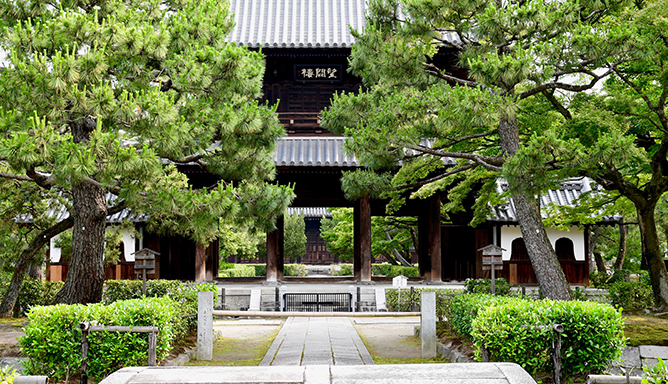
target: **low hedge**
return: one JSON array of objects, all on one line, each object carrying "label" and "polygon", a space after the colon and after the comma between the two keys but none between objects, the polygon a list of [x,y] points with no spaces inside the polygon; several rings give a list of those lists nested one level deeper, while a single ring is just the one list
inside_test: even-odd
[{"label": "low hedge", "polygon": [[256,271],[253,266],[240,264],[236,264],[231,268],[226,269],[222,270],[219,270],[219,277],[252,277],[256,276]]},{"label": "low hedge", "polygon": [[[183,320],[180,316],[179,304],[169,297],[117,301],[110,304],[36,306],[28,312],[29,324],[25,329],[25,336],[19,339],[22,352],[30,359],[23,364],[27,374],[48,376],[57,381],[66,381],[72,376],[78,374],[81,363],[81,332],[77,325],[84,321],[96,322],[101,325],[144,326],[157,326],[159,330],[157,341],[157,360],[167,357],[175,336],[175,331]],[[147,365],[148,335],[138,333],[94,332],[89,335],[90,346],[88,355],[89,361],[88,375],[95,380],[99,380],[117,369],[127,366]]]},{"label": "low hedge", "polygon": [[555,324],[563,324],[561,357],[562,361],[562,374],[569,376],[603,372],[610,361],[618,359],[625,344],[621,312],[606,304],[578,301],[553,301],[549,300],[531,301],[516,299],[498,301],[492,305],[487,297],[487,305],[480,309],[472,322],[471,336],[478,349],[484,344],[490,352],[490,361],[505,361],[517,363],[531,373],[552,369],[551,364],[551,345],[554,335],[551,326]]},{"label": "low hedge", "polygon": [[[436,314],[438,318],[445,319],[447,315],[450,302],[453,297],[465,293],[461,290],[449,289],[443,289],[415,288],[411,291],[410,289],[386,289],[386,305],[389,311],[396,312],[410,312],[413,304],[418,312],[420,309],[422,292],[436,292]],[[399,291],[401,291],[401,305],[399,305]]]},{"label": "low hedge", "polygon": [[[371,267],[372,276],[384,276],[395,277],[401,275],[408,277],[419,277],[419,272],[418,267],[407,267],[399,265],[392,265],[388,263],[374,263]],[[353,276],[353,264],[343,263],[338,266],[340,266],[340,271],[334,274],[336,276]]]},{"label": "low hedge", "polygon": [[[218,291],[214,283],[199,283],[183,282],[176,280],[148,280],[146,287],[146,297],[170,297],[178,304],[179,316],[184,315],[197,313],[198,292],[203,291],[209,291],[214,293],[214,307],[218,299]],[[118,301],[141,298],[142,286],[142,281],[138,280],[108,280],[103,294],[102,302],[108,304]],[[176,331],[178,336],[182,336],[196,328],[196,317],[189,317],[185,322],[179,323],[179,327]]]},{"label": "low hedge", "polygon": [[302,264],[284,264],[284,276],[307,276],[307,269],[306,265]]},{"label": "low hedge", "polygon": [[[491,294],[491,279],[466,279],[465,281],[466,293],[472,293]],[[506,295],[510,293],[510,284],[503,278],[495,278],[495,295]]]},{"label": "low hedge", "polygon": [[506,296],[495,296],[487,294],[465,294],[463,295],[453,296],[446,308],[446,312],[445,316],[447,317],[449,326],[462,337],[468,340],[472,340],[472,326],[473,322],[481,311],[487,307],[498,305],[502,303],[514,301],[525,301],[521,298]]},{"label": "low hedge", "polygon": [[618,308],[626,310],[649,308],[654,307],[654,297],[651,285],[643,284],[640,282],[636,282],[616,281],[608,286],[608,296],[612,305]]},{"label": "low hedge", "polygon": [[12,316],[15,317],[25,317],[31,307],[43,305],[51,305],[55,303],[54,299],[56,294],[62,287],[64,283],[62,282],[54,282],[33,280],[25,279],[23,282],[15,303]]}]

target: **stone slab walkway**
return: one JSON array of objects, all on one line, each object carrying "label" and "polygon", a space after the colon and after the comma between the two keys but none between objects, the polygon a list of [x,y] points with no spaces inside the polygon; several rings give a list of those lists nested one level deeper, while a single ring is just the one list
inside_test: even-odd
[{"label": "stone slab walkway", "polygon": [[369,353],[348,318],[325,317],[321,318],[311,317],[290,317],[286,321],[259,366],[296,366],[319,365],[373,365],[374,363]]}]

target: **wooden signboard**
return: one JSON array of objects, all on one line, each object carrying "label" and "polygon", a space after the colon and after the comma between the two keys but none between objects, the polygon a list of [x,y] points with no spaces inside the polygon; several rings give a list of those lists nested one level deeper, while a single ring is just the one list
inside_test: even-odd
[{"label": "wooden signboard", "polygon": [[493,265],[495,270],[502,270],[503,268],[503,261],[501,256],[483,256],[482,259],[482,270],[491,270],[492,265]]}]

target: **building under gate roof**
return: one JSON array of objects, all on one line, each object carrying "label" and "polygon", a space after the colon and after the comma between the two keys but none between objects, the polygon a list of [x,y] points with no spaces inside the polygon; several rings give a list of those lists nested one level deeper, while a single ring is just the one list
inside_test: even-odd
[{"label": "building under gate roof", "polygon": [[[384,202],[364,198],[358,201],[348,201],[341,190],[340,181],[342,172],[362,167],[356,158],[342,151],[345,138],[335,136],[320,127],[319,112],[328,106],[333,93],[360,89],[360,80],[348,72],[347,60],[354,41],[349,29],[364,30],[365,0],[231,0],[230,4],[236,26],[228,37],[228,41],[254,49],[261,48],[266,58],[266,69],[263,88],[265,101],[278,105],[279,118],[289,135],[277,141],[274,157],[278,183],[294,185],[296,195],[292,208],[307,210],[311,207],[353,207],[355,220],[355,280],[371,281],[370,265],[371,261],[370,216],[384,214]],[[419,242],[417,249],[421,277],[427,281],[458,280],[488,276],[482,268],[482,256],[478,249],[491,243],[504,247],[504,270],[500,273],[514,283],[530,284],[536,281],[517,225],[512,202],[495,208],[495,215],[486,223],[475,228],[469,227],[470,213],[451,215],[451,224],[441,225],[440,195],[424,200],[410,201],[398,215],[418,217]],[[141,240],[125,239],[122,263],[108,270],[108,278],[131,278],[132,253],[143,246],[160,252],[155,275],[148,277],[190,280],[211,280],[217,276],[218,258],[218,243],[214,242],[206,249],[185,238],[145,233]],[[588,276],[587,234],[573,228],[569,231],[547,230],[570,283],[587,283]],[[273,281],[283,279],[282,219],[278,220],[278,229],[267,236],[267,280]],[[569,180],[561,191],[550,191],[542,203],[572,204],[574,198],[589,188],[589,179]],[[463,70],[456,65],[456,52],[444,50],[434,57],[457,74]],[[52,280],[62,279],[67,269],[56,256],[57,250],[51,243]],[[193,175],[206,172],[193,166],[184,165]],[[499,192],[504,189],[500,181]]]}]

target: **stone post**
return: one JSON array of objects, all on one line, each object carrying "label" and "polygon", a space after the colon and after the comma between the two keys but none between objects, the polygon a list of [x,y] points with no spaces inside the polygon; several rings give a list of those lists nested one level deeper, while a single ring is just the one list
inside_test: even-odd
[{"label": "stone post", "polygon": [[421,328],[420,332],[421,342],[421,350],[423,358],[431,358],[436,357],[437,344],[436,325],[436,303],[435,292],[421,292]]},{"label": "stone post", "polygon": [[213,306],[213,292],[198,292],[198,316],[197,339],[197,360],[212,360],[213,354],[213,318],[212,314]]}]

